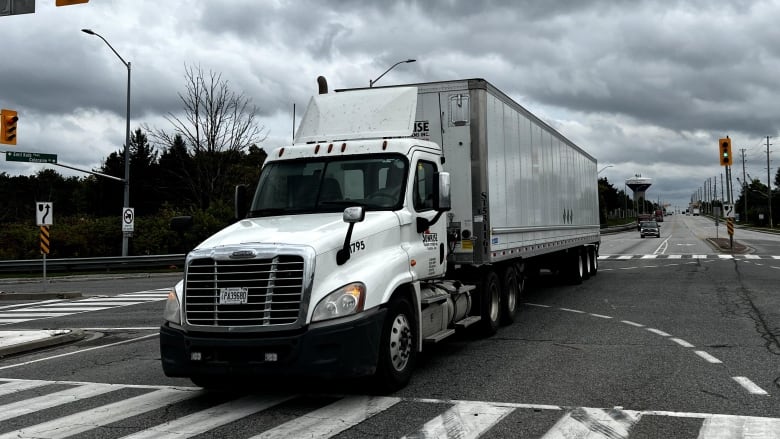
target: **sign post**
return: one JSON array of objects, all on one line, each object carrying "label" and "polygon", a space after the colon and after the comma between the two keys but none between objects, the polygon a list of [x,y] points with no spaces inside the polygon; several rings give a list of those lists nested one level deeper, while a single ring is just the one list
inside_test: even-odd
[{"label": "sign post", "polygon": [[43,258],[43,292],[46,292],[47,273],[46,258],[50,251],[50,237],[49,226],[53,225],[53,202],[36,202],[36,222],[40,229],[40,248]]},{"label": "sign post", "polygon": [[727,205],[726,208],[727,225],[727,229],[729,236],[730,244],[730,248],[733,249],[734,222],[734,205]]}]

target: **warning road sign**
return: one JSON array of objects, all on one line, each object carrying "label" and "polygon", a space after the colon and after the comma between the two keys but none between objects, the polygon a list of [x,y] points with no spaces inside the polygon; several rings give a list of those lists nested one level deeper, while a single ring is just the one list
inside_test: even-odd
[{"label": "warning road sign", "polygon": [[53,202],[36,202],[36,222],[38,226],[49,226],[53,225]]}]

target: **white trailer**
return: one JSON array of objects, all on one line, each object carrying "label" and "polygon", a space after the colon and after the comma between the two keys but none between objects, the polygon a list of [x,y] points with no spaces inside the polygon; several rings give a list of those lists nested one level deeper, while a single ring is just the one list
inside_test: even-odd
[{"label": "white trailer", "polygon": [[488,335],[495,333],[500,323],[512,323],[527,277],[546,267],[575,283],[597,273],[599,234],[596,160],[483,79],[328,92],[321,82],[321,94],[312,98],[292,145],[273,149],[263,167],[248,213],[245,207],[246,192],[236,189],[237,222],[212,236],[187,255],[184,279],[170,293],[160,334],[163,369],[168,376],[188,376],[197,384],[216,387],[235,377],[260,379],[278,375],[375,376],[377,385],[389,391],[408,383],[418,352],[475,323]]}]

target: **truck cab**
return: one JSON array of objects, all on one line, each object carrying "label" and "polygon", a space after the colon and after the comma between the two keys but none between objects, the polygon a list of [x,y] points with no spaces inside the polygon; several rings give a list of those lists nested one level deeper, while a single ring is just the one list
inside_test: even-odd
[{"label": "truck cab", "polygon": [[[187,256],[185,277],[172,292],[160,334],[164,371],[170,376],[188,376],[198,385],[210,386],[232,375],[378,375],[391,386],[406,384],[416,352],[421,348],[423,332],[418,328],[425,307],[421,283],[442,278],[447,270],[446,224],[440,215],[449,208],[449,174],[442,171],[441,147],[434,143],[409,137],[378,137],[354,128],[341,130],[338,121],[330,121],[329,129],[338,131],[338,135],[318,131],[329,98],[325,94],[307,112],[294,144],[272,150],[262,170],[248,211],[241,210],[245,195],[237,190],[237,211],[242,219],[205,240]],[[388,135],[395,116],[399,133],[410,137],[417,90],[385,90],[378,103],[406,98],[406,106],[384,111],[383,136]],[[355,107],[366,107],[365,94],[357,93]]]}]

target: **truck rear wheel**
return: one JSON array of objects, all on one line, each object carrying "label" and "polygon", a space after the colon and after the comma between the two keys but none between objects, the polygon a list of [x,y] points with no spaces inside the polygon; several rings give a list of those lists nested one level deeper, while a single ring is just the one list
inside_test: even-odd
[{"label": "truck rear wheel", "polygon": [[513,266],[509,265],[503,269],[502,278],[500,304],[500,323],[504,325],[508,325],[514,322],[515,317],[517,310],[517,305],[519,297],[519,289],[518,274]]},{"label": "truck rear wheel", "polygon": [[499,325],[501,296],[501,285],[497,274],[493,270],[489,270],[484,274],[481,285],[479,302],[482,328],[482,332],[488,336],[492,335],[496,333]]},{"label": "truck rear wheel", "polygon": [[589,252],[587,247],[583,247],[580,251],[580,256],[582,260],[582,266],[583,280],[589,279],[590,275],[591,255]]},{"label": "truck rear wheel", "polygon": [[591,256],[590,259],[590,264],[588,268],[590,276],[596,276],[598,272],[598,257],[596,253],[596,246],[590,246],[587,250]]},{"label": "truck rear wheel", "polygon": [[412,307],[406,299],[400,298],[391,302],[382,331],[377,369],[375,376],[375,384],[381,392],[390,392],[405,386],[410,380],[417,354],[416,343],[417,337],[412,314]]},{"label": "truck rear wheel", "polygon": [[568,271],[567,276],[569,283],[576,285],[581,284],[584,278],[584,267],[583,258],[581,254],[581,251],[578,247],[570,251],[567,258],[566,269]]}]

